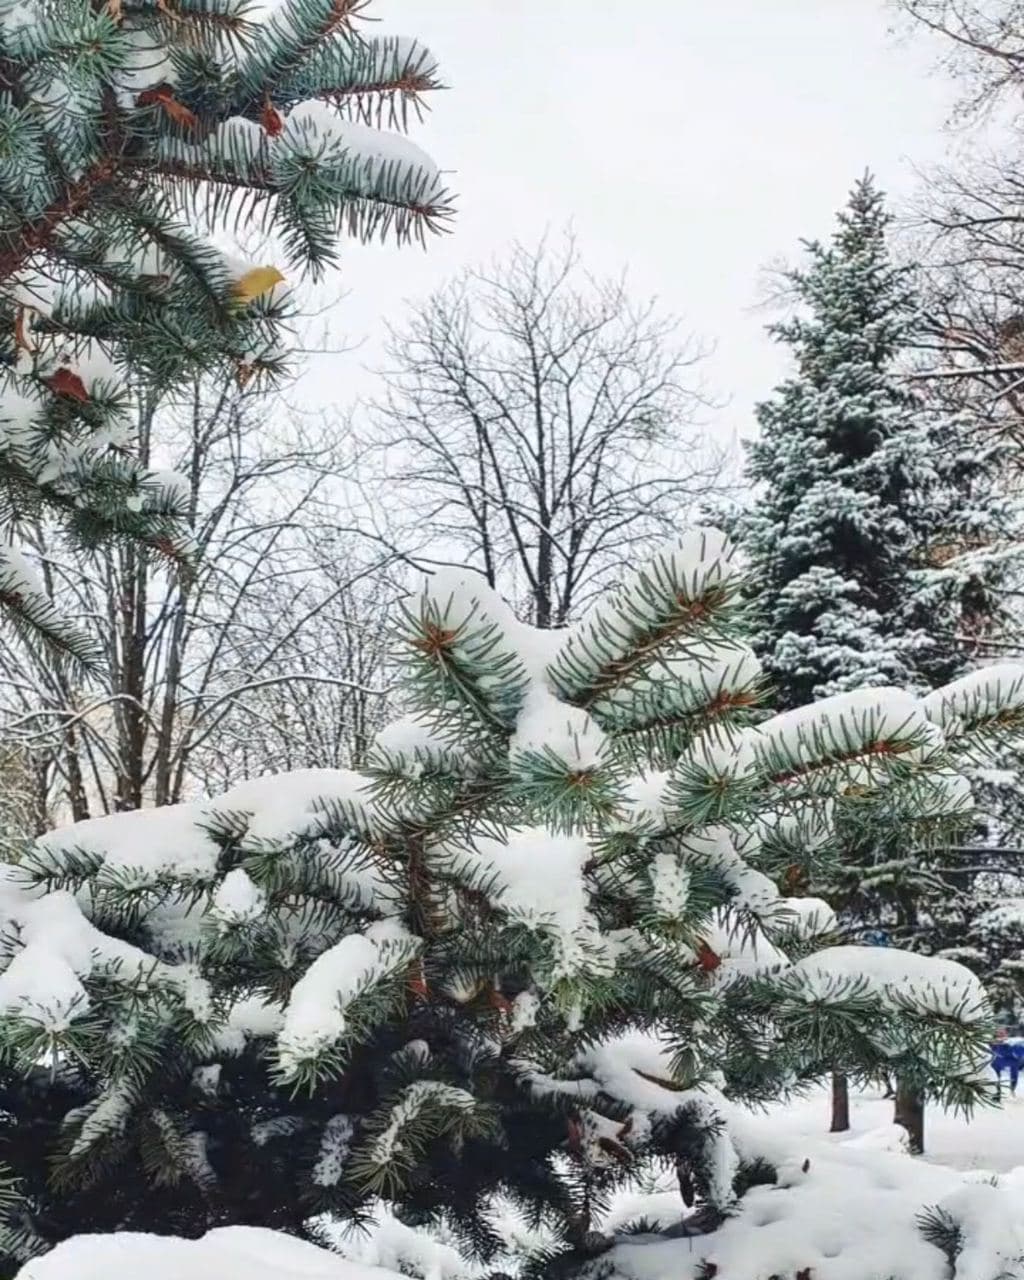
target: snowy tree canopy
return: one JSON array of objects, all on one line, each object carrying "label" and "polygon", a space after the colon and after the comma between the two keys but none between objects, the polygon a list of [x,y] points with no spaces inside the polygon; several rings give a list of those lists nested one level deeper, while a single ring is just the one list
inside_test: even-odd
[{"label": "snowy tree canopy", "polygon": [[506,1245],[487,1208],[498,1194],[546,1224],[548,1243],[530,1265],[579,1267],[612,1244],[597,1228],[603,1200],[653,1157],[675,1162],[684,1204],[699,1208],[693,1230],[714,1231],[767,1171],[731,1129],[733,1101],[765,1099],[838,1068],[869,1081],[895,1070],[955,1106],[980,1099],[990,1013],[976,979],[956,963],[848,946],[825,903],[788,895],[793,874],[826,858],[838,815],[853,806],[860,822],[900,823],[905,839],[962,822],[972,803],[958,764],[990,738],[1006,741],[1024,722],[1024,669],[1004,665],[925,700],[891,687],[863,688],[772,717],[758,710],[759,668],[741,633],[743,580],[731,544],[715,529],[692,530],[606,593],[572,629],[548,633],[524,626],[477,578],[436,574],[405,604],[398,626],[409,714],[381,734],[365,774],[323,769],[248,781],[208,801],[93,819],[44,835],[21,865],[3,868],[0,993],[5,1108],[20,1121],[3,1136],[24,1200],[4,1218],[4,1249],[21,1258],[66,1228],[200,1231],[225,1222],[304,1230],[318,1212],[359,1223],[383,1200],[406,1225],[441,1224],[466,1257],[484,1264]]},{"label": "snowy tree canopy", "polygon": [[760,618],[758,646],[783,705],[796,706],[821,696],[878,682],[925,689],[955,677],[1003,608],[993,587],[1005,573],[1010,537],[1019,527],[1019,506],[1002,488],[1006,444],[978,433],[975,424],[941,416],[921,399],[905,375],[911,343],[921,324],[909,267],[894,263],[886,240],[890,217],[871,178],[857,183],[829,241],[807,243],[805,264],[787,274],[795,313],[769,331],[791,349],[797,368],[757,410],[761,436],[749,445],[747,475],[758,491],[735,527],[750,563],[751,583]]}]

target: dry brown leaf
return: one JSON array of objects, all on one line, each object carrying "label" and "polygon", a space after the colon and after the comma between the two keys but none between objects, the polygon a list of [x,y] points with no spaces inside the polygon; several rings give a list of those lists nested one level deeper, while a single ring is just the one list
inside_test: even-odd
[{"label": "dry brown leaf", "polygon": [[61,367],[44,382],[54,392],[82,403],[88,402],[90,398],[84,383],[79,375],[68,367]]},{"label": "dry brown leaf", "polygon": [[136,99],[137,106],[159,106],[169,118],[187,128],[195,128],[199,121],[190,109],[175,98],[171,85],[163,84],[143,91]]},{"label": "dry brown leaf", "polygon": [[261,112],[260,121],[266,134],[271,137],[278,137],[284,129],[284,120],[268,98]]}]

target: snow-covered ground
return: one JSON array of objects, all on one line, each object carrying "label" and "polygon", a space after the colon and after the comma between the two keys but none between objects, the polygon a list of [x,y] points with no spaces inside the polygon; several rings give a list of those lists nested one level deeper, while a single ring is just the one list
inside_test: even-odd
[{"label": "snow-covered ground", "polygon": [[[927,1107],[925,1125],[926,1161],[966,1171],[980,1169],[1002,1172],[1024,1165],[1024,1086],[1022,1082],[1020,1094],[1015,1099],[1004,1095],[1002,1106],[980,1109],[969,1119],[934,1106]],[[892,1123],[892,1102],[879,1094],[851,1096],[851,1132],[829,1136],[829,1098],[824,1090],[771,1109],[768,1113],[790,1132],[806,1137],[896,1149],[900,1133]]]}]

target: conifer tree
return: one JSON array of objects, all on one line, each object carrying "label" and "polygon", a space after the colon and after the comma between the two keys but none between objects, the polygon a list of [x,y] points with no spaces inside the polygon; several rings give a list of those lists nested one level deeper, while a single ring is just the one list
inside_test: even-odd
[{"label": "conifer tree", "polygon": [[934,687],[963,669],[964,626],[975,640],[999,611],[990,589],[994,566],[981,554],[1012,526],[1013,507],[998,495],[999,447],[968,440],[961,423],[935,421],[907,383],[902,366],[917,319],[911,269],[892,262],[886,236],[891,219],[870,176],[855,185],[831,241],[806,243],[807,264],[787,274],[797,308],[792,318],[773,326],[770,333],[794,352],[796,370],[758,410],[759,437],[749,445],[747,475],[758,491],[738,530],[755,586],[765,667],[785,708],[880,679],[911,687]]},{"label": "conifer tree", "polygon": [[[998,488],[1006,447],[997,441],[980,442],[964,421],[939,417],[918,399],[906,377],[909,346],[919,321],[910,268],[893,263],[886,239],[890,218],[872,179],[867,176],[855,185],[831,241],[806,244],[806,264],[788,273],[796,312],[770,330],[795,356],[795,371],[758,410],[759,438],[749,445],[747,474],[757,493],[736,529],[750,562],[762,658],[782,707],[799,707],[817,697],[881,681],[921,690],[934,688],[964,671],[972,648],[996,627],[1001,609],[996,588],[1006,566],[1003,540],[1016,528],[1015,507]],[[834,883],[816,887],[850,919],[895,927],[905,946],[923,941],[928,901],[948,895],[948,884],[897,832],[888,844],[862,843],[853,832]],[[847,1127],[842,1082],[835,1096],[834,1128]]]},{"label": "conifer tree", "polygon": [[[129,387],[142,381],[150,395],[173,383],[185,367],[232,369],[242,383],[279,372],[283,358],[278,331],[289,313],[284,279],[320,272],[335,259],[338,235],[421,237],[446,217],[449,203],[436,169],[420,150],[394,132],[438,81],[433,57],[413,39],[363,37],[355,26],[367,0],[285,0],[258,22],[246,0],[0,0],[0,515],[6,528],[0,554],[0,598],[7,616],[61,654],[88,665],[93,649],[62,616],[15,547],[18,524],[44,510],[87,545],[106,537],[128,537],[180,562],[190,555],[180,488],[167,474],[147,474],[125,449]],[[221,248],[238,222],[257,223],[278,247],[274,263],[240,262]]]},{"label": "conifer tree", "polygon": [[742,631],[742,582],[731,545],[714,530],[695,530],[625,579],[568,632],[527,628],[480,580],[439,573],[407,602],[396,626],[409,713],[379,736],[366,773],[319,770],[252,780],[213,800],[93,819],[48,834],[0,881],[0,1154],[18,1180],[21,1202],[4,1217],[3,1250],[18,1259],[74,1232],[141,1228],[196,1236],[216,1224],[257,1224],[303,1234],[319,1213],[364,1222],[384,1203],[409,1228],[439,1223],[486,1275],[507,1250],[495,1199],[522,1209],[540,1233],[523,1275],[584,1274],[614,1243],[600,1227],[607,1198],[650,1159],[673,1163],[690,1234],[715,1231],[750,1186],[782,1175],[731,1128],[733,1100],[768,1099],[837,1067],[870,1081],[892,1068],[951,1104],[970,1105],[986,1092],[976,1068],[989,1028],[984,996],[972,974],[951,962],[845,945],[826,904],[776,889],[828,862],[837,822],[892,825],[920,839],[963,822],[971,801],[956,760],[1024,726],[1024,667],[992,667],[923,700],[892,688],[865,688],[753,723],[763,679]]}]

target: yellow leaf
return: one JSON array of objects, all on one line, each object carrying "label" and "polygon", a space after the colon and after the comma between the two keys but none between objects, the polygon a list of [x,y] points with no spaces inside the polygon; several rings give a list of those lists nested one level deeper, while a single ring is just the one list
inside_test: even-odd
[{"label": "yellow leaf", "polygon": [[282,273],[274,266],[253,267],[244,274],[233,284],[232,293],[239,302],[246,304],[264,295],[285,279]]},{"label": "yellow leaf", "polygon": [[107,0],[106,7],[109,16],[115,22],[120,22],[123,15],[123,0]]}]

